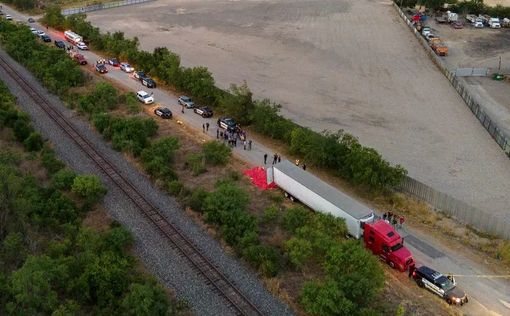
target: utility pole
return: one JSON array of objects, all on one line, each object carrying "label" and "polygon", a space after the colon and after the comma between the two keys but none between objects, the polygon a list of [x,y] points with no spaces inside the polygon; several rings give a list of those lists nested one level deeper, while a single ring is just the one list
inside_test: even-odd
[{"label": "utility pole", "polygon": [[501,71],[501,65],[502,59],[500,55],[499,60],[498,73],[502,72]]}]

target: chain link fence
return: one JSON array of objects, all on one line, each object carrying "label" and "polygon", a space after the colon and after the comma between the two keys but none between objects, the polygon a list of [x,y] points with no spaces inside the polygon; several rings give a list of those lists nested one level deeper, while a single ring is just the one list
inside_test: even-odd
[{"label": "chain link fence", "polygon": [[74,14],[83,13],[100,10],[118,7],[136,4],[143,3],[151,1],[155,1],[153,0],[124,0],[126,1],[121,1],[104,3],[94,4],[83,7],[77,8],[73,8],[61,10],[62,15],[67,16],[65,15],[70,15]]},{"label": "chain link fence", "polygon": [[[462,223],[471,226],[480,231],[484,232],[510,240],[510,216],[501,216],[484,211],[436,190],[410,177],[406,177],[396,189],[409,194],[420,200],[429,204],[437,210],[439,210],[453,217]],[[472,112],[497,143],[510,158],[510,136],[499,128],[496,123],[488,114],[486,108],[482,102],[477,101],[473,94],[465,83],[463,78],[457,76],[455,71],[450,71],[443,60],[435,54],[427,42],[416,29],[413,24],[397,4],[393,3],[398,13],[414,33],[418,40],[424,47],[427,53],[463,99]],[[480,68],[479,73],[485,70]],[[488,75],[488,69],[485,74]]]},{"label": "chain link fence", "polygon": [[422,201],[426,202],[431,205],[437,210],[441,211],[453,217],[462,223],[469,225],[480,231],[484,232],[510,240],[510,217],[493,214],[471,206],[444,193],[438,191],[410,177],[406,177],[399,186],[397,190],[407,193]]}]

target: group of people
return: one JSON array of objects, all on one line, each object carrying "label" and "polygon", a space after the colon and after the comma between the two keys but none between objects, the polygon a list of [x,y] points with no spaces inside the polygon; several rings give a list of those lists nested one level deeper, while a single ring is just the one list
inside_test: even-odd
[{"label": "group of people", "polygon": [[[252,140],[247,140],[246,133],[247,132],[241,131],[228,131],[230,130],[223,131],[218,128],[217,131],[216,135],[217,139],[222,139],[224,143],[228,143],[229,146],[233,147],[237,147],[237,143],[238,139],[242,141],[244,150],[251,150],[252,148]],[[204,132],[208,130],[206,125]]]},{"label": "group of people", "polygon": [[96,61],[96,64],[107,64],[107,63],[106,59],[100,59]]},{"label": "group of people", "polygon": [[394,214],[390,211],[383,213],[382,219],[386,221],[388,223],[394,226],[394,227],[398,227],[402,228],[404,224],[405,220],[404,216],[402,215],[400,215]]}]

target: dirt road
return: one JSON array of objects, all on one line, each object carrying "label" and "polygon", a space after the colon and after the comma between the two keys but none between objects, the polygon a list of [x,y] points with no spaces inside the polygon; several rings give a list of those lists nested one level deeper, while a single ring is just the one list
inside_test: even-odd
[{"label": "dirt road", "polygon": [[319,130],[327,129],[331,130],[344,129],[360,138],[362,143],[375,147],[390,161],[404,165],[412,177],[476,206],[496,212],[508,212],[510,185],[510,162],[469,111],[461,99],[428,58],[413,36],[397,16],[389,1],[352,0],[332,1],[280,1],[162,0],[139,6],[133,6],[90,13],[89,20],[104,31],[123,31],[129,36],[138,36],[142,47],[149,50],[159,46],[165,46],[181,55],[184,65],[205,65],[211,70],[220,86],[225,87],[246,80],[257,97],[268,97],[281,103],[286,116],[304,125]]}]

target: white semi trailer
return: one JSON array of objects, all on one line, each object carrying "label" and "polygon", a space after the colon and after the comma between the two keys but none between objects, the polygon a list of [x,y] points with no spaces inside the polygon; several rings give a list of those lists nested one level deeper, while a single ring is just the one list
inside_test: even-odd
[{"label": "white semi trailer", "polygon": [[286,196],[293,200],[298,200],[315,211],[332,214],[333,216],[345,219],[346,224],[349,234],[358,239],[362,237],[363,233],[363,222],[374,222],[374,214],[371,209],[357,201],[308,172],[288,161],[286,160],[274,165],[266,170],[267,184],[274,183],[284,191]]}]

